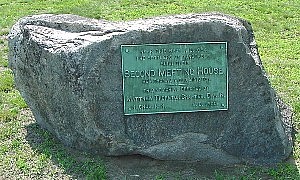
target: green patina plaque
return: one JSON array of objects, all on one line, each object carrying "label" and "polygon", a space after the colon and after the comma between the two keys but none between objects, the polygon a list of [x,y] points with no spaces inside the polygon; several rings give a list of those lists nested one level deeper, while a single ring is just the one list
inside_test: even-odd
[{"label": "green patina plaque", "polygon": [[123,89],[124,101],[124,111],[125,115],[138,114],[168,113],[183,112],[226,110],[228,110],[228,74],[227,51],[227,42],[202,42],[199,43],[154,44],[136,45],[121,45],[122,63]]}]

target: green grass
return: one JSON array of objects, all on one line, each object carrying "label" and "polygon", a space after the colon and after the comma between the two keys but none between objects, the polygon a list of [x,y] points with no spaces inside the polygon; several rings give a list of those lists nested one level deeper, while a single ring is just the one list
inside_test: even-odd
[{"label": "green grass", "polygon": [[[11,121],[2,126],[0,133],[1,146],[0,147],[0,156],[1,160],[0,167],[0,177],[17,177],[22,179],[27,177],[33,177],[36,179],[47,178],[45,179],[60,178],[62,173],[64,178],[72,177],[81,178],[100,179],[106,177],[105,173],[105,169],[101,159],[97,158],[93,158],[86,154],[72,151],[64,148],[62,144],[58,143],[47,131],[43,130],[27,115],[22,115],[18,116],[15,121]],[[84,157],[84,160],[77,158],[79,157]]]},{"label": "green grass", "polygon": [[[26,178],[44,178],[48,179],[59,178],[59,173],[65,178],[84,178],[95,179],[105,178],[105,166],[100,159],[83,154],[71,152],[66,149],[49,134],[41,129],[37,125],[28,114],[24,113],[28,111],[26,104],[15,88],[11,71],[6,68],[8,66],[7,57],[8,50],[7,39],[8,32],[12,25],[20,18],[27,15],[47,13],[69,13],[94,18],[118,21],[150,17],[160,15],[174,14],[197,13],[212,11],[217,11],[237,16],[248,20],[252,23],[259,49],[260,55],[273,86],[282,99],[292,107],[294,112],[294,122],[296,130],[300,131],[300,17],[299,13],[300,5],[300,0],[287,0],[283,1],[273,0],[250,0],[246,1],[236,0],[223,1],[219,0],[204,0],[200,1],[190,0],[141,0],[137,1],[129,0],[73,0],[0,0],[0,128],[0,178],[12,176]],[[255,168],[249,167],[237,168],[231,173],[217,171],[211,176],[216,179],[257,179],[261,178],[284,179],[299,179],[300,159],[300,135],[296,134],[293,157],[295,162],[291,164],[282,164],[275,168]],[[164,179],[165,176],[157,175],[156,179]],[[80,159],[76,157],[85,157]]]}]

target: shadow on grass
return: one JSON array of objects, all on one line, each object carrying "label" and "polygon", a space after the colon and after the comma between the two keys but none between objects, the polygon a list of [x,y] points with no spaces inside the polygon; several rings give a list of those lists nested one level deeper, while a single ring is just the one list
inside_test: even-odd
[{"label": "shadow on grass", "polygon": [[36,123],[31,123],[26,127],[27,131],[26,139],[34,151],[45,156],[49,159],[65,173],[75,179],[151,179],[163,179],[167,178],[170,179],[210,178],[214,178],[217,172],[221,173],[226,172],[229,167],[224,167],[199,163],[192,163],[169,161],[161,161],[138,155],[113,157],[93,156],[89,154],[76,151],[65,147],[47,131],[43,129]]},{"label": "shadow on grass", "polygon": [[32,123],[26,127],[27,129],[27,134],[26,139],[34,150],[38,153],[42,154],[48,158],[68,175],[76,179],[158,179],[238,179],[255,179],[259,178],[268,179],[286,179],[300,179],[299,172],[295,163],[291,157],[288,162],[280,164],[275,167],[254,167],[242,165],[238,166],[221,166],[199,163],[192,163],[173,161],[161,161],[137,155],[114,157],[109,157],[93,156],[89,154],[76,151],[65,147],[48,132],[40,128],[40,126],[36,123]]},{"label": "shadow on grass", "polygon": [[[43,129],[36,123],[32,123],[26,127],[27,131],[26,139],[34,151],[39,155],[41,155],[49,159],[60,169],[62,169],[62,172],[65,173],[73,178],[78,179],[106,179],[106,175],[103,162],[101,157],[93,157],[88,154],[79,152],[65,147],[47,131]],[[46,165],[44,168],[49,172],[51,172],[51,168]]]}]

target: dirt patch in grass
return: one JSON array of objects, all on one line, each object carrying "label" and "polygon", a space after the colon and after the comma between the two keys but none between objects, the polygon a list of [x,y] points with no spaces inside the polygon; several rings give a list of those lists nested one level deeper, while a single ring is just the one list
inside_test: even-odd
[{"label": "dirt patch in grass", "polygon": [[107,175],[108,179],[262,179],[285,178],[295,179],[300,178],[299,171],[296,166],[293,158],[291,157],[287,160],[285,164],[280,165],[271,167],[262,167],[242,165],[228,166],[223,166],[210,164],[206,164],[202,162],[194,162],[162,161],[152,159],[144,156],[135,155],[133,156],[107,157],[103,157],[107,171]]},{"label": "dirt patch in grass", "polygon": [[161,178],[174,179],[214,179],[217,174],[219,173],[223,174],[223,172],[235,167],[228,167],[199,163],[195,163],[172,161],[161,161],[152,159],[147,157],[136,155],[131,156],[111,157],[103,157],[107,171],[107,175],[108,179],[157,179]]}]

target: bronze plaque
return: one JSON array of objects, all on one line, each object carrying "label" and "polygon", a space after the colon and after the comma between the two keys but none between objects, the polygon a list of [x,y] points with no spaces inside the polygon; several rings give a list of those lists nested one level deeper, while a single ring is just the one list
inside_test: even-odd
[{"label": "bronze plaque", "polygon": [[124,111],[125,115],[140,114],[167,113],[186,112],[205,111],[228,110],[228,74],[227,51],[227,42],[201,42],[199,43],[185,43],[163,44],[127,45],[121,45],[123,85],[124,105]]}]

